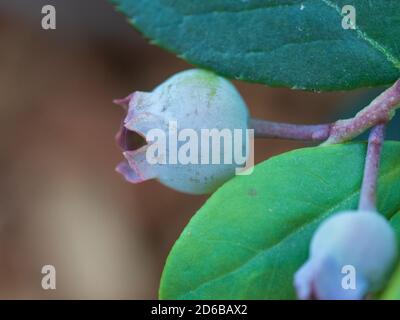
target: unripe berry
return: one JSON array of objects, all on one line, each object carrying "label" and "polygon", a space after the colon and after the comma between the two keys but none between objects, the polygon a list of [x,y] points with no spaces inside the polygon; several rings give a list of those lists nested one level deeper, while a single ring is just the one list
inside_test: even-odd
[{"label": "unripe berry", "polygon": [[[390,225],[384,217],[378,213],[370,211],[345,211],[334,215],[323,222],[314,235],[310,247],[310,258],[295,275],[295,285],[299,299],[362,299],[367,293],[377,291],[381,288],[393,266],[397,256],[397,244],[395,235]],[[355,271],[355,288],[349,288],[343,285],[343,280],[346,275],[346,270]],[[353,269],[345,269],[349,267]]]},{"label": "unripe berry", "polygon": [[[246,131],[248,124],[248,111],[246,105],[238,92],[230,82],[210,72],[195,69],[178,73],[170,78],[150,92],[135,92],[126,98],[115,102],[127,106],[127,115],[117,136],[117,140],[124,150],[125,161],[117,167],[117,171],[123,174],[128,181],[135,183],[154,178],[158,179],[162,183],[174,189],[184,192],[196,194],[201,194],[213,192],[226,181],[234,176],[236,168],[243,166],[244,162],[238,163],[233,155],[234,150],[224,147],[226,142],[234,149],[239,143],[241,155],[246,159],[247,153],[248,136]],[[221,140],[220,148],[217,150],[220,157],[220,163],[212,163],[212,140],[209,138],[208,156],[202,151],[202,131],[205,129],[229,130],[231,137]],[[160,141],[152,141],[150,135],[155,132],[150,129],[159,129],[165,133],[165,140],[167,147],[163,152],[161,147],[151,156],[149,151],[154,151]],[[132,140],[135,133],[140,135],[145,139],[147,144],[137,149],[138,145]],[[183,129],[192,129],[196,136],[177,139],[175,135],[181,135]],[[241,141],[234,141],[234,129],[241,129]],[[189,151],[191,160],[182,163],[180,156],[188,155]],[[224,160],[226,156],[232,156],[232,161],[228,164]],[[210,161],[207,165],[206,157]],[[171,145],[170,141],[177,143]]]}]

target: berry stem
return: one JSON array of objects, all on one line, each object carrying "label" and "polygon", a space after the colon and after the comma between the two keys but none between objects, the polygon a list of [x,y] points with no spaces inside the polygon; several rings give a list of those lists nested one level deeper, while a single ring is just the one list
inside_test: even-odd
[{"label": "berry stem", "polygon": [[282,123],[269,121],[260,119],[251,118],[249,122],[249,126],[254,132],[256,138],[276,138],[307,141],[324,141],[321,145],[327,145],[341,143],[351,140],[372,127],[381,124],[386,123],[392,119],[395,113],[396,109],[400,107],[400,79],[395,84],[382,93],[363,109],[352,118],[343,120],[339,120],[330,124],[304,125]]},{"label": "berry stem", "polygon": [[328,139],[322,145],[326,145],[345,142],[354,138],[364,132],[368,129],[379,124],[387,123],[389,121],[393,118],[396,109],[400,107],[400,79],[394,85],[389,88],[372,101],[368,106],[363,109],[352,118],[351,119],[339,120],[332,125]]},{"label": "berry stem", "polygon": [[326,140],[329,136],[330,129],[331,125],[327,124],[315,125],[305,125],[289,124],[269,121],[265,120],[250,118],[249,128],[254,129],[255,138],[277,138],[294,140],[313,141],[322,141]]},{"label": "berry stem", "polygon": [[377,184],[381,154],[382,149],[384,140],[385,132],[385,125],[381,124],[374,127],[371,131],[368,142],[367,153],[365,162],[364,173],[359,203],[359,209],[362,210],[372,211],[376,211],[376,194]]}]

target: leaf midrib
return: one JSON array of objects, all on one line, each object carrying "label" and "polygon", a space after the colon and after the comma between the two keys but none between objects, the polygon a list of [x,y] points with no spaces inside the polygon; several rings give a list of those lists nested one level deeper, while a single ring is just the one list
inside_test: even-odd
[{"label": "leaf midrib", "polygon": [[[400,60],[396,58],[393,54],[391,54],[389,49],[385,47],[377,41],[370,37],[367,33],[360,29],[356,23],[355,29],[359,38],[364,41],[373,49],[381,53],[386,59],[389,62],[393,65],[395,69],[400,70]],[[225,10],[221,11],[215,10],[206,12],[189,14],[184,14],[177,12],[173,6],[167,8],[174,10],[178,14],[182,15],[182,21],[184,21],[184,18],[199,15],[208,15],[216,13],[240,13],[249,11],[253,11],[263,9],[270,9],[280,7],[288,7],[298,5],[294,3],[290,4],[285,3],[284,5],[278,4],[279,5],[270,6],[256,7],[244,10],[236,11],[237,10],[231,11]],[[334,3],[329,0],[319,0],[324,4],[329,7],[335,10],[335,12],[339,14],[340,17],[343,17],[340,8]],[[269,54],[272,52],[265,51],[264,54]],[[271,51],[274,52],[277,48]]]},{"label": "leaf midrib", "polygon": [[[355,29],[359,37],[360,38],[365,41],[374,49],[379,52],[383,54],[387,60],[388,61],[393,64],[394,67],[398,70],[400,70],[400,60],[399,60],[388,51],[390,50],[386,48],[378,42],[369,36],[369,35],[359,28],[359,27],[356,23],[355,28]],[[333,3],[329,0],[321,0],[322,2],[323,3],[332,8],[342,17],[343,17],[339,7],[335,4]]]}]

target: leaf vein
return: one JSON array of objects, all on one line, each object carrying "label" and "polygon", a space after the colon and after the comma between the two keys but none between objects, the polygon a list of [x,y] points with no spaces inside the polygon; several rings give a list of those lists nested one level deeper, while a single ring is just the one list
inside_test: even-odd
[{"label": "leaf vein", "polygon": [[[393,64],[396,69],[400,70],[400,60],[397,59],[394,55],[389,52],[389,50],[368,35],[367,33],[360,29],[358,25],[355,25],[355,29],[359,37],[360,38],[365,41],[374,49],[379,52],[383,54],[387,60]],[[335,4],[329,0],[321,0],[323,3],[332,8],[341,16],[343,16],[339,7]]]}]

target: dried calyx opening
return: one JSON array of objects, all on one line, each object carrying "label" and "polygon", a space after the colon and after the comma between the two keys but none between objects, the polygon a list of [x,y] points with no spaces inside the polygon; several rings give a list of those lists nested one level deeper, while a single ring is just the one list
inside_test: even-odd
[{"label": "dried calyx opening", "polygon": [[122,124],[116,136],[116,140],[118,144],[123,150],[124,151],[134,151],[142,147],[147,144],[145,138],[140,134],[134,131],[132,131],[128,129]]},{"label": "dried calyx opening", "polygon": [[[147,144],[144,136],[137,132],[128,129],[125,126],[126,118],[121,124],[120,128],[116,135],[116,141],[119,146],[125,151],[134,151],[142,147]],[[129,111],[129,104],[133,98],[134,94],[133,92],[126,97],[121,99],[115,99],[113,102],[118,105],[123,107],[128,113],[127,117],[129,117],[130,112]]]}]

